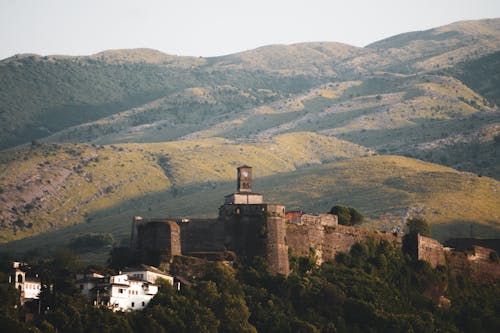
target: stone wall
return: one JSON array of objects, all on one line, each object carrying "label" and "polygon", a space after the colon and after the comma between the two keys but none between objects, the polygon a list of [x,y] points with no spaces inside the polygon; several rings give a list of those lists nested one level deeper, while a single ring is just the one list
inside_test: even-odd
[{"label": "stone wall", "polygon": [[445,265],[445,258],[444,249],[443,245],[436,240],[428,237],[423,236],[419,234],[417,236],[417,259],[426,261],[430,263],[432,267],[436,267],[438,265]]},{"label": "stone wall", "polygon": [[180,228],[176,222],[167,220],[150,220],[146,221],[142,221],[138,226],[137,231],[138,237],[136,250],[146,250],[163,251],[171,257],[178,255],[181,255],[181,241]]},{"label": "stone wall", "polygon": [[282,274],[286,276],[289,274],[289,268],[288,247],[286,243],[286,228],[285,219],[280,216],[273,217],[272,215],[266,218],[267,226],[266,255],[271,274]]},{"label": "stone wall", "polygon": [[257,204],[251,205],[241,204],[225,204],[219,208],[219,219],[224,226],[225,244],[229,250],[235,251],[238,256],[244,260],[250,260],[257,256],[265,258],[268,262],[270,269],[273,273],[277,273],[288,275],[289,271],[288,260],[288,250],[285,239],[286,231],[284,217],[284,206],[272,204]]},{"label": "stone wall", "polygon": [[467,257],[468,257],[468,260],[472,261],[489,262],[489,259],[490,253],[495,250],[479,246],[473,246],[473,248],[472,253],[469,253]]},{"label": "stone wall", "polygon": [[333,227],[338,225],[338,218],[336,215],[330,214],[321,214],[317,215],[309,214],[303,214],[300,219],[300,224],[303,224],[309,226],[329,226]]},{"label": "stone wall", "polygon": [[286,241],[288,246],[291,250],[293,255],[300,256],[308,256],[313,248],[317,257],[318,264],[324,261],[333,260],[338,252],[348,252],[354,244],[368,239],[385,240],[401,247],[402,240],[400,236],[389,233],[368,230],[355,227],[345,226],[341,225],[331,226],[314,223],[311,224],[306,223],[302,224],[286,224]]},{"label": "stone wall", "polygon": [[224,251],[225,247],[224,226],[223,222],[222,222],[217,219],[192,219],[187,222],[179,222],[181,233],[181,241],[182,251],[184,254],[188,254],[192,252],[215,251]]},{"label": "stone wall", "polygon": [[448,266],[451,271],[460,273],[482,283],[497,283],[500,276],[500,264],[497,262],[490,262],[489,258],[485,260],[480,258],[485,258],[486,251],[488,254],[493,250],[485,248],[481,248],[479,253],[483,253],[478,257],[474,258],[475,255],[467,252],[457,251],[451,250],[445,251],[446,260]]}]

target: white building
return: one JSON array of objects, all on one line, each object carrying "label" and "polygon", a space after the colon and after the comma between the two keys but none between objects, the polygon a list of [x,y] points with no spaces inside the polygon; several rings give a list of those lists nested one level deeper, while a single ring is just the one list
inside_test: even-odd
[{"label": "white building", "polygon": [[20,295],[20,301],[22,305],[27,301],[39,299],[39,295],[41,290],[41,282],[38,274],[33,274],[29,272],[29,268],[27,265],[20,262],[13,262],[13,269],[9,277],[9,283],[13,284],[15,288],[19,291]]},{"label": "white building", "polygon": [[88,297],[93,301],[94,305],[108,307],[114,311],[124,311],[141,310],[148,305],[149,301],[158,293],[158,287],[155,283],[158,279],[162,279],[173,285],[173,277],[151,266],[142,265],[136,268],[128,269],[120,274],[106,277],[106,276],[94,272],[89,274],[81,274],[77,276],[77,284],[84,295]]}]

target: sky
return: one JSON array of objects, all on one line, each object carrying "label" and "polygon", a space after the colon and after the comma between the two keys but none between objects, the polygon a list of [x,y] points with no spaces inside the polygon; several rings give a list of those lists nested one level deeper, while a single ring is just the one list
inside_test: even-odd
[{"label": "sky", "polygon": [[462,20],[500,17],[500,0],[287,0],[59,0],[0,0],[0,59],[21,53],[80,55],[87,55],[110,49],[135,48],[153,48],[169,54],[199,56],[215,56],[233,53],[271,44],[286,44],[315,41],[334,41],[361,47],[378,40],[408,31],[424,30]]}]

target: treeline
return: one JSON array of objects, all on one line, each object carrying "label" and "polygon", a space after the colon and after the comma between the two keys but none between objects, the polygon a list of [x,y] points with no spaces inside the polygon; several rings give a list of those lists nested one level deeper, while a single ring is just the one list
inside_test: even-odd
[{"label": "treeline", "polygon": [[[477,332],[500,332],[500,289],[497,283],[478,283],[459,273],[450,271],[445,267],[432,268],[425,262],[416,262],[388,242],[368,241],[354,245],[349,253],[340,253],[334,261],[317,266],[313,250],[308,258],[291,258],[292,273],[288,278],[270,275],[265,261],[257,257],[249,266],[236,262],[233,268],[220,263],[207,263],[202,275],[192,278],[192,285],[184,285],[179,292],[165,283],[145,310],[128,313],[114,313],[107,309],[93,307],[82,298],[74,283],[74,274],[84,269],[73,256],[61,251],[49,261],[35,261],[32,266],[41,272],[45,283],[53,283],[53,289],[43,289],[41,297],[41,315],[28,324],[22,321],[24,309],[18,306],[16,290],[4,282],[0,287],[0,326],[4,332],[239,332]],[[2,256],[0,279],[5,282],[9,261]]]}]

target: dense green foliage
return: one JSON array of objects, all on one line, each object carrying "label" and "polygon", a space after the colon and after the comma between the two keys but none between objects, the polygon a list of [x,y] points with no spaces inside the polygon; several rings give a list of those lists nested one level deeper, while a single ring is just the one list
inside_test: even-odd
[{"label": "dense green foliage", "polygon": [[[327,262],[318,267],[314,265],[314,258],[292,258],[291,264],[294,271],[288,278],[270,275],[263,260],[256,259],[252,265],[233,268],[217,263],[207,263],[202,274],[190,286],[184,285],[181,291],[175,291],[170,285],[162,284],[159,292],[143,312],[114,313],[106,309],[92,307],[79,296],[72,280],[73,273],[83,268],[69,253],[61,252],[48,262],[36,262],[37,269],[44,272],[45,282],[54,284],[53,291],[46,289],[42,292],[42,315],[27,325],[20,320],[24,310],[13,306],[16,302],[15,291],[8,285],[0,285],[0,294],[3,301],[0,307],[0,322],[12,332],[23,332],[29,329],[44,332],[257,332],[497,332],[500,328],[498,313],[500,306],[500,290],[496,283],[482,284],[470,280],[458,272],[452,272],[443,267],[432,269],[426,262],[414,262],[389,243],[369,241],[354,245],[349,253],[340,253],[334,262]],[[443,296],[452,303],[443,302]]]},{"label": "dense green foliage", "polygon": [[415,218],[408,219],[407,224],[409,231],[408,233],[412,235],[417,234],[417,233],[428,237],[430,236],[430,226],[428,222],[425,219],[417,217],[413,217]]},{"label": "dense green foliage", "polygon": [[363,214],[358,211],[355,207],[349,207],[341,205],[335,205],[330,209],[330,214],[334,214],[338,216],[338,223],[342,225],[348,225],[348,226],[360,224],[363,222],[364,218]]},{"label": "dense green foliage", "polygon": [[110,248],[114,243],[113,236],[109,233],[104,234],[94,233],[89,233],[85,234],[76,236],[70,241],[69,246],[72,249],[76,251],[89,251],[109,246]]},{"label": "dense green foliage", "polygon": [[[216,70],[200,66],[204,61],[193,58],[177,58],[177,64],[170,64],[141,61],[127,61],[117,62],[91,57],[42,57],[33,55],[14,57],[0,62],[0,148],[5,148],[47,136],[72,126],[90,122],[137,107],[167,96],[176,102],[166,108],[155,106],[146,113],[134,115],[126,126],[131,126],[158,121],[159,111],[167,114],[167,118],[162,120],[173,121],[168,115],[174,114],[176,121],[185,122],[187,118],[195,116],[201,122],[199,114],[209,114],[213,116],[227,109],[242,109],[270,101],[262,97],[261,90],[270,89],[275,94],[300,92],[326,80],[313,75],[296,75],[292,77],[252,69],[244,70]],[[233,91],[231,95],[215,96],[198,104],[184,100],[182,94],[175,96],[169,95],[193,87],[205,87],[209,88],[218,86],[224,90],[230,87]],[[255,99],[241,98],[243,94],[249,93],[244,89],[252,89],[255,93]],[[116,125],[105,130],[113,132],[118,129]],[[72,142],[85,139],[73,137]],[[99,135],[106,134],[101,131]]]}]

